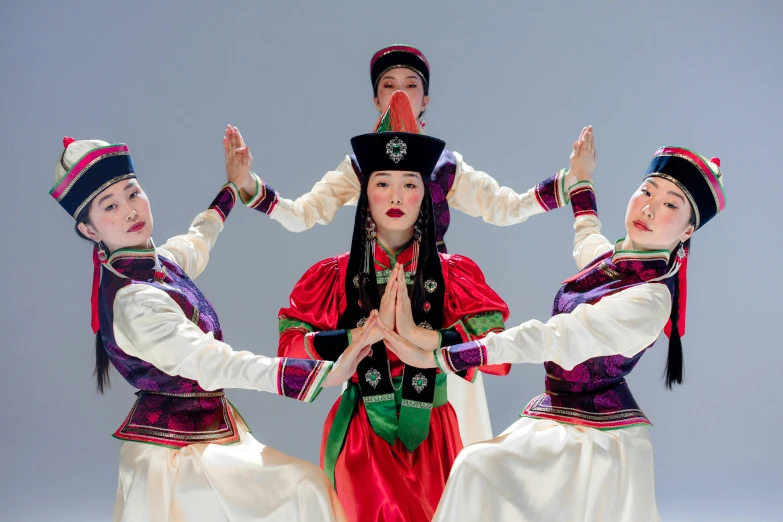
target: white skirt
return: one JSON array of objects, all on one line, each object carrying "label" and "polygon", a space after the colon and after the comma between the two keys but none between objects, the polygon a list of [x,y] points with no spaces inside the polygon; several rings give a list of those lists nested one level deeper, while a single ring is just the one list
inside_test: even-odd
[{"label": "white skirt", "polygon": [[336,494],[323,471],[315,465],[286,455],[255,440],[240,420],[236,419],[241,441],[231,445],[197,444],[178,449],[133,442],[121,442],[119,480],[113,521],[118,522],[164,522],[327,521],[344,521],[345,516]]},{"label": "white skirt", "polygon": [[655,502],[652,448],[646,426],[604,430],[559,423],[551,420],[523,417],[497,438],[467,447],[457,456],[433,522],[462,521],[577,522],[651,522],[660,520]]}]

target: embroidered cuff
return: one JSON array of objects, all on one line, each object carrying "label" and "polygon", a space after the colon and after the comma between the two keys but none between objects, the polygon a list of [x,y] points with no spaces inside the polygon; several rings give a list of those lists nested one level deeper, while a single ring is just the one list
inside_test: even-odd
[{"label": "embroidered cuff", "polygon": [[564,182],[568,169],[563,169],[556,174],[535,187],[534,191],[538,204],[546,211],[552,210],[564,206],[568,201],[564,186]]},{"label": "embroidered cuff", "polygon": [[485,346],[476,340],[470,342],[439,349],[435,351],[435,358],[437,366],[445,373],[455,373],[482,366],[487,364],[487,354]]},{"label": "embroidered cuff", "polygon": [[568,189],[569,198],[575,218],[586,215],[597,216],[597,206],[596,197],[592,183],[588,181],[583,181],[575,184]]},{"label": "embroidered cuff", "polygon": [[278,194],[273,188],[261,180],[258,176],[253,173],[251,173],[255,179],[256,185],[255,193],[245,205],[262,212],[268,214],[272,212],[278,201]]},{"label": "embroidered cuff", "polygon": [[317,332],[307,335],[305,341],[305,348],[308,349],[308,339],[310,337],[312,349],[319,358],[330,361],[336,361],[350,343],[349,330],[333,330],[335,331]]},{"label": "embroidered cuff", "polygon": [[321,361],[286,358],[280,358],[278,370],[278,394],[287,397],[305,402],[312,402],[320,392],[323,381],[334,363],[327,361]]},{"label": "embroidered cuff", "polygon": [[494,312],[485,312],[466,317],[463,321],[466,330],[470,336],[469,340],[476,340],[484,337],[488,334],[493,332],[498,333],[505,330],[505,325],[502,312],[496,311]]},{"label": "embroidered cuff", "polygon": [[439,348],[460,344],[472,340],[465,326],[461,320],[459,320],[450,327],[439,330],[441,337],[441,341]]},{"label": "embroidered cuff", "polygon": [[226,183],[221,189],[209,207],[210,210],[214,210],[224,222],[239,197],[239,191],[233,183]]}]

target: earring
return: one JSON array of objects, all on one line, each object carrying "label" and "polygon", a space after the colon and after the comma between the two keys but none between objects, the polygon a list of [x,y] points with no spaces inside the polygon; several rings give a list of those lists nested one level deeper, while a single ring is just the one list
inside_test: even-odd
[{"label": "earring", "polygon": [[373,263],[376,239],[376,225],[368,208],[365,220],[366,246],[365,250],[364,267],[363,274],[369,275],[370,271],[371,263]]},{"label": "earring", "polygon": [[418,264],[420,249],[420,245],[422,237],[422,230],[423,226],[424,216],[421,210],[414,227],[413,244],[413,257],[411,266],[414,274],[418,271]]},{"label": "earring", "polygon": [[376,225],[370,213],[368,211],[365,221],[365,227],[366,237],[367,241],[374,241],[376,237]]},{"label": "earring", "polygon": [[103,247],[102,243],[98,240],[95,244],[95,246],[98,256],[98,258],[101,264],[107,263],[106,262],[108,258],[106,252]]},{"label": "earring", "polygon": [[422,236],[422,224],[424,217],[421,210],[418,217],[414,225],[414,241],[420,241]]},{"label": "earring", "polygon": [[426,123],[423,117],[421,118],[419,118],[419,124],[422,129],[423,129],[426,127]]},{"label": "earring", "polygon": [[681,243],[679,248],[677,252],[677,256],[680,261],[684,260],[687,256],[687,252],[684,247],[684,243]]}]

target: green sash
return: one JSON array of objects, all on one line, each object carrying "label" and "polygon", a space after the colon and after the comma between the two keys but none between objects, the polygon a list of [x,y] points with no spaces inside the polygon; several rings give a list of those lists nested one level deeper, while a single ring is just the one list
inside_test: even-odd
[{"label": "green sash", "polygon": [[[402,394],[401,377],[394,377],[393,382],[395,387],[394,396],[396,408],[393,412],[386,408],[381,411],[376,411],[374,415],[382,417],[376,420],[382,422],[386,427],[387,434],[395,431],[408,450],[413,451],[428,436],[431,408],[417,406],[424,403],[407,404],[415,401],[406,401],[403,405]],[[350,381],[342,395],[340,403],[327,438],[323,461],[324,469],[333,486],[335,485],[335,469],[336,461],[343,447],[349,424],[361,394],[357,384]],[[431,407],[439,407],[445,405],[448,400],[447,391],[446,374],[437,374],[435,392]],[[369,413],[369,409],[377,404],[384,402],[364,404]],[[394,440],[389,441],[387,437],[379,434],[390,444],[394,444]],[[400,411],[399,420],[396,411]]]}]

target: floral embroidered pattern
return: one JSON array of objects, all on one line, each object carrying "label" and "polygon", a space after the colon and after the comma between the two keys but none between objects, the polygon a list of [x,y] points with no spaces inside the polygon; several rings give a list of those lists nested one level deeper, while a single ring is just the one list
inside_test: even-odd
[{"label": "floral embroidered pattern", "polygon": [[472,339],[479,339],[485,337],[487,333],[503,331],[505,326],[501,312],[488,312],[473,315],[463,319],[463,323],[468,333]]}]

